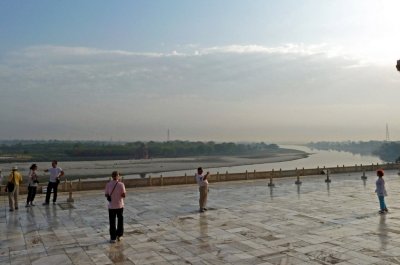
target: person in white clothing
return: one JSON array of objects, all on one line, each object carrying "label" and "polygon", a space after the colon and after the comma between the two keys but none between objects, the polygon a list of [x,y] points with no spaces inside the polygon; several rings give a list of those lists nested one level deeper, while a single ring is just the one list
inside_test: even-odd
[{"label": "person in white clothing", "polygon": [[36,173],[37,169],[37,165],[36,164],[32,164],[30,168],[29,174],[28,177],[28,194],[26,203],[26,207],[35,206],[35,205],[33,202],[36,194],[39,181]]},{"label": "person in white clothing", "polygon": [[64,175],[64,171],[59,167],[57,167],[57,163],[59,163],[55,160],[53,160],[52,163],[52,167],[43,171],[51,173],[50,174],[49,180],[47,188],[46,197],[45,201],[42,205],[49,205],[50,197],[52,189],[53,191],[53,204],[56,204],[57,197],[58,185],[60,182],[60,178]]},{"label": "person in white clothing", "polygon": [[207,211],[206,204],[207,206],[208,188],[208,181],[207,179],[210,173],[208,171],[203,177],[203,169],[200,167],[199,167],[195,176],[196,177],[196,181],[199,187],[200,198],[199,199],[199,207],[200,207],[199,211],[202,212]]},{"label": "person in white clothing", "polygon": [[384,173],[383,169],[379,169],[376,171],[378,178],[376,182],[376,188],[375,193],[376,191],[379,201],[380,205],[380,209],[379,213],[382,214],[389,212],[386,206],[384,197],[387,196],[387,192],[385,186],[385,182],[383,178],[384,174]]}]

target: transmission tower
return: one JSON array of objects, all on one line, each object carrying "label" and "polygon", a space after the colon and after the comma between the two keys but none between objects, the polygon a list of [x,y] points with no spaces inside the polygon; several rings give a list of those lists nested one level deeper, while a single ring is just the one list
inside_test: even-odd
[{"label": "transmission tower", "polygon": [[388,141],[386,142],[390,141],[389,130],[387,122],[386,124],[386,140],[384,141]]}]

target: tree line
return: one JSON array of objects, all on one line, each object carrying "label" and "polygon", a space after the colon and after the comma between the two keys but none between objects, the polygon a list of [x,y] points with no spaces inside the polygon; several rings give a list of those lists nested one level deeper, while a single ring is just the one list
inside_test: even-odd
[{"label": "tree line", "polygon": [[323,141],[319,142],[312,142],[307,144],[308,147],[323,150],[328,150],[345,151],[350,152],[355,154],[368,155],[376,155],[382,160],[386,162],[400,162],[400,142],[394,141],[352,141],[336,142]]},{"label": "tree line", "polygon": [[280,150],[279,146],[275,144],[267,144],[263,142],[255,143],[241,143],[225,142],[219,143],[211,141],[207,142],[193,141],[176,141],[158,142],[154,141],[144,142],[140,141],[130,142],[110,142],[88,141],[63,141],[51,140],[36,142],[32,141],[4,142],[0,145],[0,156],[7,157],[12,157],[17,160],[29,160],[42,161],[54,159],[61,160],[79,160],[86,159],[91,160],[114,159],[133,159],[156,158],[167,158],[191,156],[230,155],[258,154],[265,152],[274,152]]}]

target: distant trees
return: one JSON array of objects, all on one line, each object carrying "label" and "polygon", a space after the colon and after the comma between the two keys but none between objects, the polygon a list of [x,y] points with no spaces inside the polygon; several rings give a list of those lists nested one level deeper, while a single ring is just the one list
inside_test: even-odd
[{"label": "distant trees", "polygon": [[154,142],[152,141],[147,143],[148,153],[150,157],[178,157],[187,156],[210,155],[226,155],[247,154],[251,152],[272,151],[280,148],[276,145],[268,145],[264,143],[238,144],[231,142],[224,143],[206,142],[175,141],[163,142]]},{"label": "distant trees", "polygon": [[76,160],[85,159],[90,160],[113,159],[133,159],[171,157],[197,156],[218,155],[232,155],[255,154],[266,152],[274,152],[280,150],[279,146],[275,144],[267,144],[263,142],[257,143],[237,143],[229,142],[217,143],[212,141],[206,142],[177,141],[157,142],[153,141],[145,142],[136,141],[123,143],[87,141],[42,141],[38,142],[26,141],[7,143],[3,143],[0,147],[0,155],[5,156],[17,156],[23,154],[29,159],[37,161],[56,159],[61,160]]},{"label": "distant trees", "polygon": [[373,152],[380,148],[380,146],[384,143],[381,141],[352,141],[334,142],[323,141],[319,142],[312,142],[306,145],[310,147],[323,150],[330,150],[345,151],[358,154],[369,155],[373,154]]},{"label": "distant trees", "polygon": [[373,141],[363,142],[361,141],[357,142],[349,141],[344,142],[313,142],[306,145],[312,148],[323,150],[330,150],[345,151],[357,154],[366,155],[375,155],[384,161],[389,162],[394,162],[400,161],[400,142]]},{"label": "distant trees", "polygon": [[380,148],[375,151],[374,154],[379,156],[382,160],[389,162],[399,162],[400,160],[400,143],[398,142],[384,142],[380,147]]}]

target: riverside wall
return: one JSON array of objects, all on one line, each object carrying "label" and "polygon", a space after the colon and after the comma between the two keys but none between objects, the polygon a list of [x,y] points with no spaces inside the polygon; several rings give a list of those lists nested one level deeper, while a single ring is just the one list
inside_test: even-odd
[{"label": "riverside wall", "polygon": [[[356,165],[352,166],[321,167],[313,168],[298,168],[291,170],[280,170],[282,169],[267,171],[248,171],[240,173],[218,172],[215,174],[211,174],[208,179],[210,183],[228,181],[236,181],[262,179],[270,180],[276,178],[310,176],[319,176],[328,174],[330,175],[348,173],[374,171],[378,169],[391,170],[400,170],[400,163],[388,163],[386,164]],[[147,178],[133,179],[121,179],[127,188],[159,186],[195,184],[196,183],[194,175],[164,177],[161,175],[157,177],[151,176]],[[106,178],[103,180],[93,180],[87,179],[83,180],[71,181],[65,180],[60,183],[59,188],[59,192],[98,190],[103,190],[110,178]],[[27,194],[27,185],[21,185],[20,190],[20,194]],[[37,193],[45,191],[47,183],[44,185],[39,185]],[[4,186],[1,186],[1,191],[4,191]]]}]

